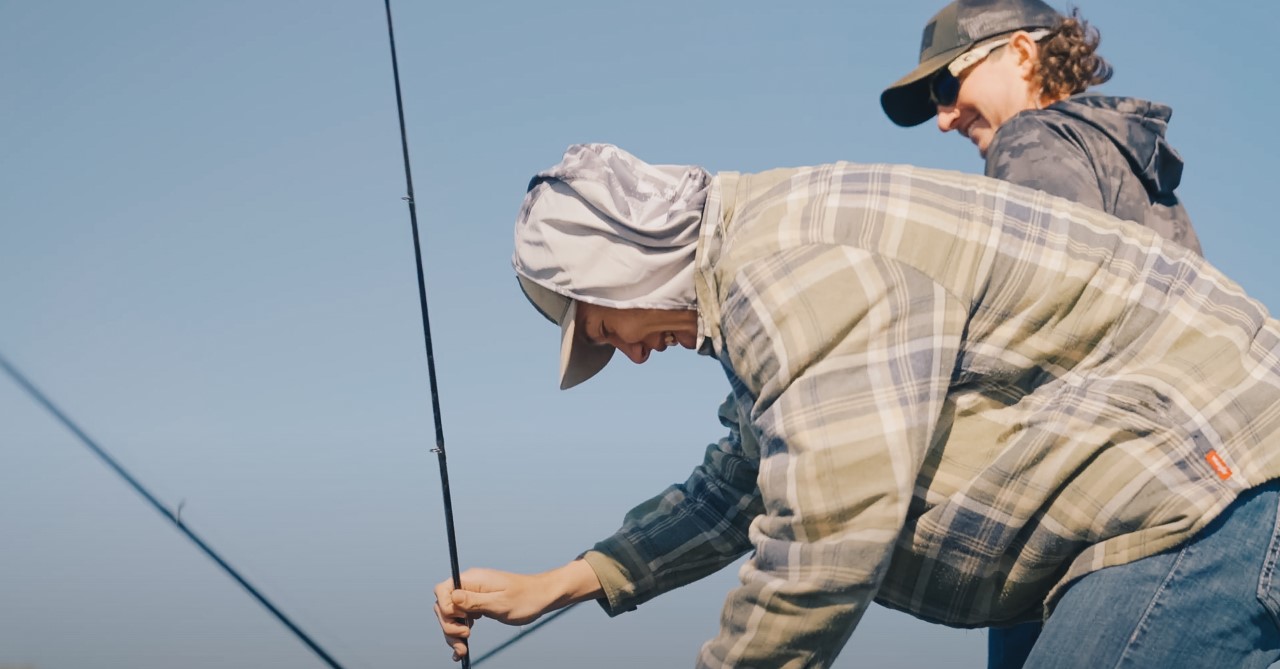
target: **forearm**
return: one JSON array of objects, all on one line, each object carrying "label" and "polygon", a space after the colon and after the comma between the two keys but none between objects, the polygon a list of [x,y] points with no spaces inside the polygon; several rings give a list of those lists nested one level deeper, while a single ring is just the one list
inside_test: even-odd
[{"label": "forearm", "polygon": [[717,571],[751,549],[746,527],[762,511],[755,482],[757,467],[755,459],[744,454],[743,449],[755,449],[754,439],[748,436],[741,439],[735,434],[708,448],[704,462],[684,484],[674,486],[632,509],[615,535],[598,543],[584,556],[596,572],[603,587],[602,606],[611,617],[635,609],[640,603]]}]

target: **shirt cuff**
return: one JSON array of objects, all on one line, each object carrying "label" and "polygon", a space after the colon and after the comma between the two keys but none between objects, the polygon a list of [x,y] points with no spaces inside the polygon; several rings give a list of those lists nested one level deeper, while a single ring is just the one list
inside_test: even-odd
[{"label": "shirt cuff", "polygon": [[596,550],[589,550],[580,557],[594,570],[606,596],[596,600],[608,616],[613,617],[636,609],[635,587],[622,564],[611,557]]}]

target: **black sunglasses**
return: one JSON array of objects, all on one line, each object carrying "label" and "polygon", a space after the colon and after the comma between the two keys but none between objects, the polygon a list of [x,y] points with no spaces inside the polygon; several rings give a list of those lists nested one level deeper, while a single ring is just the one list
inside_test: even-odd
[{"label": "black sunglasses", "polygon": [[[958,76],[987,58],[993,52],[1009,43],[1012,38],[1007,36],[988,41],[963,53],[933,75],[929,82],[929,95],[931,102],[938,106],[953,106],[956,102],[961,84]],[[1050,33],[1045,29],[1039,29],[1027,34],[1032,40],[1039,40]]]},{"label": "black sunglasses", "polygon": [[953,106],[957,99],[961,84],[959,78],[952,74],[948,68],[944,67],[935,74],[929,81],[929,97],[931,102],[938,106]]}]

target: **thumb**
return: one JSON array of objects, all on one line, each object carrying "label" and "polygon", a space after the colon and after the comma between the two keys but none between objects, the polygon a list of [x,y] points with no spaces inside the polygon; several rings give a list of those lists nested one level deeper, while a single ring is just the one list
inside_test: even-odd
[{"label": "thumb", "polygon": [[494,598],[492,594],[458,589],[452,592],[452,602],[456,608],[464,612],[474,614],[489,614],[493,613],[491,606]]},{"label": "thumb", "polygon": [[469,618],[486,617],[508,625],[527,624],[541,615],[541,610],[517,599],[512,599],[511,593],[503,591],[490,593],[473,591],[455,590],[452,595],[454,608],[462,612]]}]

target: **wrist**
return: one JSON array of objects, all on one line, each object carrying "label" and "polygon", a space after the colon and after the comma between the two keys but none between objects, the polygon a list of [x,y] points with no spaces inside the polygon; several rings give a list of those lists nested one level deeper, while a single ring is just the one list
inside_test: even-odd
[{"label": "wrist", "polygon": [[555,584],[553,591],[560,593],[554,602],[551,608],[560,608],[603,596],[603,588],[595,572],[587,562],[580,558],[543,574]]}]

